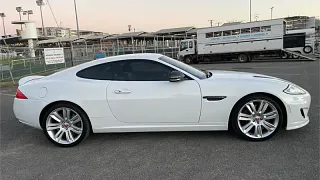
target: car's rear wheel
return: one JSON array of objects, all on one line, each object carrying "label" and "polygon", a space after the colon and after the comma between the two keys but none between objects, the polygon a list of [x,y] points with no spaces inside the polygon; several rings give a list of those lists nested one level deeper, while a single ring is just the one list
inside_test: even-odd
[{"label": "car's rear wheel", "polygon": [[78,107],[72,104],[66,103],[60,103],[56,104],[49,108],[43,117],[42,121],[43,125],[43,130],[45,134],[49,141],[58,146],[63,147],[71,147],[77,145],[90,135],[90,125],[89,120],[85,113]]},{"label": "car's rear wheel", "polygon": [[248,140],[257,141],[263,141],[269,139],[277,134],[282,125],[283,121],[283,114],[282,110],[280,106],[276,101],[271,98],[267,96],[261,95],[256,95],[254,96],[246,97],[238,103],[236,105],[232,112],[231,117],[231,121],[234,131],[242,137]]}]

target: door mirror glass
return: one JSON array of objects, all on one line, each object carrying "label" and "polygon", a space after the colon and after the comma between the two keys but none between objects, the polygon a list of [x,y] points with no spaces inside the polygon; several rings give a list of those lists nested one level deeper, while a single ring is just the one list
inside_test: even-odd
[{"label": "door mirror glass", "polygon": [[183,81],[185,77],[185,76],[182,72],[178,71],[173,71],[170,73],[169,80],[171,82],[176,82]]}]

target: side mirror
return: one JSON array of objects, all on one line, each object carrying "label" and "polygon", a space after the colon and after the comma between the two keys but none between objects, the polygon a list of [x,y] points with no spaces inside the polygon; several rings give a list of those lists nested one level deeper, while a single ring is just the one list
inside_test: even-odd
[{"label": "side mirror", "polygon": [[170,74],[169,81],[172,82],[179,82],[184,80],[185,76],[182,72],[178,71],[172,71]]}]

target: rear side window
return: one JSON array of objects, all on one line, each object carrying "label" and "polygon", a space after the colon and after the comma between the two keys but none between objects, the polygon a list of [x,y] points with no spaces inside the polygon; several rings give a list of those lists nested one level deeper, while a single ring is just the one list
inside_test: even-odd
[{"label": "rear side window", "polygon": [[76,75],[81,78],[97,80],[113,80],[116,78],[121,79],[124,77],[121,75],[122,71],[122,67],[124,63],[124,61],[116,61],[118,62],[113,62],[105,63],[93,66],[79,71]]}]

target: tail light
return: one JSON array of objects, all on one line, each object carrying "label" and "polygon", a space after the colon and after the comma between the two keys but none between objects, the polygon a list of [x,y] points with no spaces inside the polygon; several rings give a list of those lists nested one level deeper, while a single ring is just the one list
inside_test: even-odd
[{"label": "tail light", "polygon": [[19,99],[29,99],[18,89],[17,88],[16,94],[16,98]]}]

